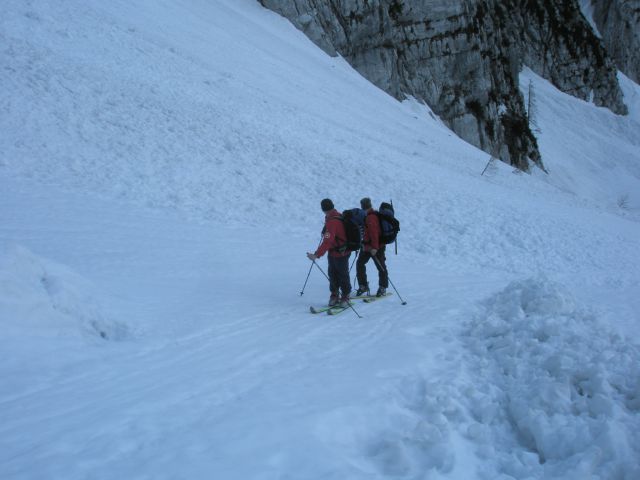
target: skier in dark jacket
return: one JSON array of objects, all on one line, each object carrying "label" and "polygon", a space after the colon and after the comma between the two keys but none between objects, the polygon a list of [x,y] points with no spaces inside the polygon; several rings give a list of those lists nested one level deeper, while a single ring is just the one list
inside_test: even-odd
[{"label": "skier in dark jacket", "polygon": [[358,283],[359,287],[355,296],[370,294],[366,271],[366,263],[373,257],[378,272],[379,286],[375,296],[384,296],[388,287],[388,278],[386,266],[386,258],[385,253],[386,245],[380,242],[381,234],[381,228],[379,219],[372,205],[370,198],[366,197],[360,201],[361,207],[367,214],[365,221],[364,237],[363,241],[364,245],[357,260],[356,267]]},{"label": "skier in dark jacket", "polygon": [[[346,235],[341,215],[334,207],[333,202],[329,199],[322,199],[321,204],[322,211],[325,213],[325,225],[323,229],[323,239],[317,250],[313,253],[307,253],[307,257],[313,261],[321,257],[328,252],[328,274],[330,282],[330,290],[331,294],[329,302],[329,306],[340,306],[345,308],[349,306],[349,297],[351,290],[351,285],[349,275],[349,260],[350,252],[341,250],[346,241]],[[339,296],[341,290],[342,295]]]}]

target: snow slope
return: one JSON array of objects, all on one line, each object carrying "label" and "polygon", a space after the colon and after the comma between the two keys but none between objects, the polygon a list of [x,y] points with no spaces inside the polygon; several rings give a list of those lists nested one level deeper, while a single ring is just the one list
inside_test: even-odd
[{"label": "snow slope", "polygon": [[[400,104],[362,79],[344,61],[327,57],[284,20],[249,0],[130,1],[4,1],[0,10],[0,278],[0,478],[54,478],[336,478],[638,478],[639,403],[640,228],[638,221],[640,87],[620,76],[631,114],[624,118],[562,94],[525,69],[521,88],[533,81],[538,102],[541,150],[549,173],[515,174],[503,163],[480,176],[488,157],[451,134],[424,106],[410,100]],[[341,209],[353,206],[366,194],[377,203],[392,197],[402,224],[398,256],[388,255],[391,279],[409,305],[401,306],[397,296],[369,305],[357,304],[362,320],[348,312],[334,318],[307,314],[308,306],[326,301],[326,280],[314,269],[303,296],[298,295],[310,266],[303,253],[316,246],[322,223],[319,200],[330,195]]]},{"label": "snow slope", "polygon": [[[638,187],[640,179],[640,161],[638,156],[640,149],[640,102],[637,85],[621,73],[617,75],[630,112],[628,116],[618,116],[604,108],[594,108],[593,104],[575,99],[557,90],[548,82],[538,77],[526,67],[520,76],[521,88],[527,99],[529,82],[532,82],[536,106],[534,116],[545,127],[540,129],[539,142],[546,168],[551,174],[547,180],[562,190],[591,201],[595,206],[634,216],[637,220],[640,209],[640,191]],[[622,196],[627,198],[626,208],[620,208],[619,202]]]}]

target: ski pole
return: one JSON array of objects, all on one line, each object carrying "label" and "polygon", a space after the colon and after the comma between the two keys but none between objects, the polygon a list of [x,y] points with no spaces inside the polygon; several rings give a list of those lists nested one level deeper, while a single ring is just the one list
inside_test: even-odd
[{"label": "ski pole", "polygon": [[355,263],[357,259],[359,253],[359,249],[357,252],[356,250],[356,253],[349,269],[349,273],[352,270],[353,266]]},{"label": "ski pole", "polygon": [[[349,269],[349,272],[351,272],[354,264],[355,264],[359,254],[360,250],[357,250],[354,259]],[[353,284],[355,287],[357,279],[357,274],[354,278]]]},{"label": "ski pole", "polygon": [[303,288],[300,293],[300,296],[302,296],[306,287],[308,280],[310,276],[313,265],[311,265],[305,281],[303,287]]},{"label": "ski pole", "polygon": [[386,275],[389,282],[392,286],[396,292],[400,300],[402,305],[406,305],[408,303],[407,302],[403,300],[395,286],[389,277],[387,269],[382,267],[382,266],[379,262],[376,256],[372,256],[378,267],[384,271]]},{"label": "ski pole", "polygon": [[[313,264],[318,268],[327,279],[330,283],[330,279],[329,278],[322,268],[317,264],[315,260],[313,260]],[[354,312],[357,316],[358,318],[362,318],[362,316],[358,314],[358,313],[350,302],[348,302],[350,307]]]},{"label": "ski pole", "polygon": [[[311,265],[302,290],[301,289],[300,295],[301,297],[304,293],[304,291],[306,287],[308,280],[310,276],[311,271],[313,267],[313,265]],[[322,242],[322,240],[321,240],[317,248],[319,247]]]}]

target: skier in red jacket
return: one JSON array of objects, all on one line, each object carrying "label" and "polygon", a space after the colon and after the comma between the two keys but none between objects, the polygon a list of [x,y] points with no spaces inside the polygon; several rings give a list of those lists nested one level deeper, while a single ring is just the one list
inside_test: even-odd
[{"label": "skier in red jacket", "polygon": [[370,198],[366,197],[360,201],[361,207],[367,214],[365,221],[365,225],[363,242],[364,246],[358,258],[356,265],[357,277],[359,287],[355,296],[370,294],[366,271],[366,264],[370,258],[374,257],[374,263],[378,269],[379,285],[376,296],[384,296],[388,287],[388,276],[385,262],[386,258],[385,253],[386,245],[380,242],[381,234],[381,228],[379,219],[372,205]]},{"label": "skier in red jacket", "polygon": [[[328,252],[328,273],[330,284],[330,289],[331,295],[329,301],[329,306],[340,306],[345,308],[349,306],[349,297],[351,290],[351,285],[349,275],[349,261],[350,251],[342,249],[346,241],[346,235],[341,214],[335,209],[332,201],[328,198],[321,201],[321,206],[322,210],[325,214],[325,224],[322,234],[323,235],[322,242],[314,253],[307,253],[307,257],[313,261],[321,257]],[[342,295],[339,296],[341,290]]]}]

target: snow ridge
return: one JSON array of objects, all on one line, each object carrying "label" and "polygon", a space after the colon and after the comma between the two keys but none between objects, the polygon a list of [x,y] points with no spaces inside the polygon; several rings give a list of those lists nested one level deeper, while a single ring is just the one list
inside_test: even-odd
[{"label": "snow ridge", "polygon": [[125,324],[112,320],[105,316],[97,298],[96,289],[90,282],[68,268],[55,262],[38,257],[22,246],[14,246],[0,253],[0,318],[2,322],[3,337],[54,337],[79,337],[96,338],[106,340],[122,340],[128,337],[129,333]]}]

